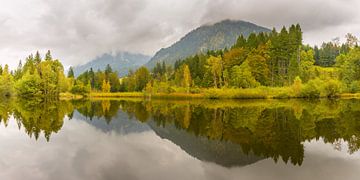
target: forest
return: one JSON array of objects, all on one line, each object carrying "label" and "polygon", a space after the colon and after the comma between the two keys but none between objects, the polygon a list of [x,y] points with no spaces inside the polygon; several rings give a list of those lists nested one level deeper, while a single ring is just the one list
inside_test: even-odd
[{"label": "forest", "polygon": [[278,32],[275,28],[269,33],[252,33],[247,38],[240,36],[232,47],[228,49],[199,53],[188,58],[176,61],[175,65],[168,65],[164,62],[158,63],[150,70],[144,66],[134,71],[130,69],[127,76],[121,78],[108,64],[105,71],[90,69],[75,78],[73,67],[69,68],[66,76],[63,66],[59,60],[52,58],[49,50],[43,59],[38,52],[27,57],[23,65],[21,60],[16,70],[10,71],[8,66],[0,67],[0,90],[1,96],[40,97],[58,97],[62,94],[76,94],[84,96],[91,94],[95,96],[105,93],[110,96],[121,96],[121,92],[137,92],[141,95],[157,97],[182,94],[186,96],[201,95],[195,97],[225,98],[310,98],[346,96],[360,91],[360,50],[357,37],[351,34],[346,34],[346,43],[340,43],[340,39],[336,38],[329,42],[324,42],[320,47],[303,44],[301,27],[298,23],[288,28],[284,27]]}]

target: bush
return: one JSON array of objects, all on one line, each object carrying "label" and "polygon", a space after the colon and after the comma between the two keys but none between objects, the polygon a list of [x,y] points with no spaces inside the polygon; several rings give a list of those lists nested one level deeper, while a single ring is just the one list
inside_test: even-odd
[{"label": "bush", "polygon": [[302,82],[302,81],[298,75],[294,80],[294,82],[292,86],[291,87],[292,91],[294,96],[297,97],[301,94]]},{"label": "bush", "polygon": [[192,88],[190,89],[190,93],[194,94],[198,94],[201,93],[201,89],[197,87]]},{"label": "bush", "polygon": [[352,93],[356,93],[360,91],[360,82],[358,81],[354,81],[350,84],[349,91]]},{"label": "bush", "polygon": [[290,93],[284,92],[280,93],[277,95],[273,97],[276,99],[288,99],[292,97],[288,94]]},{"label": "bush", "polygon": [[319,98],[320,96],[320,91],[318,85],[317,87],[317,83],[320,83],[316,80],[310,80],[306,85],[302,87],[301,92],[301,97],[310,98]]},{"label": "bush", "polygon": [[161,82],[155,81],[153,87],[153,92],[156,93],[170,93],[174,91],[172,90],[170,85],[169,84],[165,82]]},{"label": "bush", "polygon": [[340,88],[341,84],[338,80],[334,80],[332,79],[330,80],[329,80],[323,84],[323,96],[328,97],[334,97],[338,96],[339,91],[340,93]]},{"label": "bush", "polygon": [[90,88],[86,86],[79,82],[77,84],[72,87],[71,92],[72,93],[74,94],[85,95],[89,93],[90,93]]}]

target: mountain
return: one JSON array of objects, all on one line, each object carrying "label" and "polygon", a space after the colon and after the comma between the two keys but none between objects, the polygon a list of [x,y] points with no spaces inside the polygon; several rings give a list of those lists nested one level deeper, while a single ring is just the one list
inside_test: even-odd
[{"label": "mountain", "polygon": [[148,121],[147,123],[156,134],[163,139],[167,139],[177,145],[186,152],[190,155],[202,161],[212,162],[225,167],[239,167],[249,165],[266,158],[257,156],[252,152],[247,154],[242,151],[242,147],[238,144],[226,141],[211,140],[207,137],[200,137],[181,129],[176,128],[174,124],[169,124],[165,126],[161,126],[157,125],[154,121]]},{"label": "mountain", "polygon": [[146,55],[129,53],[127,52],[119,52],[114,55],[106,53],[83,65],[78,66],[74,67],[74,72],[75,76],[77,76],[93,67],[94,72],[95,71],[99,70],[97,69],[104,70],[106,67],[108,63],[114,71],[118,71],[119,75],[123,76],[127,74],[129,69],[133,69],[134,70],[148,62],[151,57]]},{"label": "mountain", "polygon": [[83,121],[100,130],[107,133],[110,132],[115,132],[119,134],[141,133],[141,132],[150,131],[151,129],[147,124],[143,123],[142,123],[134,118],[130,118],[126,113],[119,109],[116,115],[117,116],[112,117],[110,121],[103,117],[94,117],[91,119],[87,117],[86,117],[77,111],[75,111],[73,115],[73,119],[75,119]]},{"label": "mountain", "polygon": [[198,28],[192,31],[186,35],[177,42],[168,48],[164,48],[158,51],[155,55],[146,65],[146,66],[151,68],[155,66],[157,62],[165,61],[166,64],[174,64],[176,60],[183,59],[189,56],[194,55],[201,52],[206,52],[209,50],[218,50],[226,48],[230,48],[233,44],[234,45],[237,39],[241,34],[247,37],[253,32],[257,33],[262,32],[270,32],[270,29],[263,27],[244,21],[225,20],[211,25],[205,25]]}]

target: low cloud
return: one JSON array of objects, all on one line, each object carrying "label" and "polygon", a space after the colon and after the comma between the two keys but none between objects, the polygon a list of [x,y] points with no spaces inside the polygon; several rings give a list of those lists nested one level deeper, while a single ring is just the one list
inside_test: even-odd
[{"label": "low cloud", "polygon": [[191,30],[203,24],[216,22],[224,19],[245,20],[270,28],[275,27],[279,28],[294,23],[300,23],[303,27],[305,43],[318,44],[323,41],[327,41],[336,36],[342,36],[348,32],[356,33],[360,30],[358,9],[360,2],[353,0],[311,0],[297,1],[275,0],[269,1],[251,0],[193,0],[189,1],[177,0],[162,1],[158,0],[98,0],[88,1],[82,0],[78,1],[66,0],[35,0],[31,1],[11,0],[4,0],[0,13],[0,63],[15,66],[19,59],[24,59],[29,53],[33,53],[37,50],[44,52],[50,48],[53,52],[53,56],[62,60],[66,66],[82,64],[104,53],[122,51],[137,52],[149,55],[153,55],[158,49],[171,45]]}]

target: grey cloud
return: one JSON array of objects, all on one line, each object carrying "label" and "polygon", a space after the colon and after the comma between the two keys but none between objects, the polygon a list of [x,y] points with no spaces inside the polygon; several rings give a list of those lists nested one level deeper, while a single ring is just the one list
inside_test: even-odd
[{"label": "grey cloud", "polygon": [[261,1],[239,0],[241,1],[233,0],[228,1],[222,0],[216,1],[208,1],[207,9],[208,9],[203,18],[204,21],[218,21],[226,17],[237,19],[243,19],[253,21],[261,25],[264,25],[270,27],[282,27],[280,26],[296,23],[301,23],[305,30],[314,30],[321,28],[340,25],[356,19],[356,14],[358,10],[358,2],[351,0],[345,2],[342,0],[311,0],[293,1],[283,0]]},{"label": "grey cloud", "polygon": [[243,19],[270,28],[274,27],[278,28],[295,23],[300,23],[304,33],[304,43],[319,44],[324,41],[328,41],[335,37],[342,37],[348,32],[354,33],[358,36],[360,14],[357,8],[360,6],[360,2],[355,0],[305,0],[297,1],[279,0],[265,1],[257,0],[253,1],[249,0],[230,0],[228,1],[222,0],[216,1],[208,1],[207,10],[202,19],[205,22],[215,22],[221,20],[225,17],[232,19]]},{"label": "grey cloud", "polygon": [[216,22],[225,19],[232,19],[247,20],[266,27],[279,27],[299,22],[303,28],[306,43],[317,43],[328,40],[335,36],[341,36],[348,31],[360,30],[358,19],[360,18],[357,8],[360,6],[359,2],[355,0],[305,0],[299,1],[277,0],[268,1],[258,0],[170,0],[166,1],[160,0],[100,0],[84,1],[62,0],[35,0],[27,2],[20,0],[4,0],[0,13],[0,64],[8,63],[15,67],[16,62],[39,49],[42,53],[49,49],[53,50],[53,56],[62,60],[66,66],[81,64],[107,52],[125,51],[136,52],[152,55],[159,49],[171,45],[191,30],[203,24]]}]

